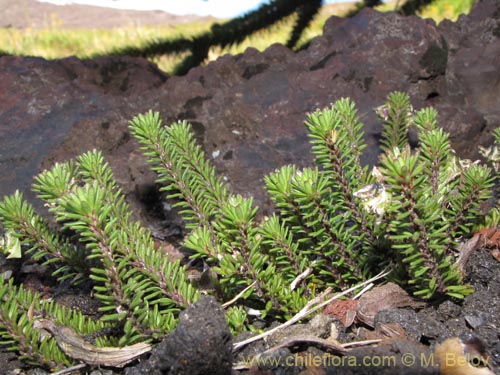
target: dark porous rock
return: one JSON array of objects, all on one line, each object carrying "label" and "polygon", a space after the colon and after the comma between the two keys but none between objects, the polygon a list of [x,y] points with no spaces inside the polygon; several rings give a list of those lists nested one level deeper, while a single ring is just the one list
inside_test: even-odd
[{"label": "dark porous rock", "polygon": [[[470,257],[467,267],[467,279],[471,284],[475,291],[472,295],[466,297],[463,306],[462,314],[464,318],[464,325],[466,325],[468,330],[471,330],[485,342],[496,373],[500,372],[500,295],[498,292],[500,289],[500,263],[488,252],[483,250],[477,252]],[[471,325],[472,320],[476,323]]]},{"label": "dark porous rock", "polygon": [[143,58],[105,57],[94,60],[65,59],[48,61],[39,58],[0,56],[0,197],[19,189],[34,202],[30,187],[33,176],[41,170],[95,148],[102,150],[137,217],[161,236],[181,236],[178,222],[174,222],[170,211],[158,203],[164,197],[156,192],[155,177],[129,133],[128,122],[137,114],[151,110],[160,111],[166,125],[179,119],[190,122],[209,159],[234,192],[255,196],[255,203],[263,208],[260,214],[268,214],[273,207],[263,188],[263,176],[286,164],[311,165],[312,158],[304,121],[307,113],[326,106],[342,97],[350,97],[357,103],[368,146],[362,161],[376,164],[381,125],[373,110],[384,102],[388,93],[395,90],[408,92],[416,109],[431,105],[438,110],[440,123],[451,135],[452,145],[462,157],[478,159],[477,145],[488,146],[492,141],[491,131],[500,124],[499,16],[500,3],[495,0],[479,0],[469,15],[463,16],[455,23],[445,21],[437,26],[433,21],[365,9],[351,19],[333,17],[326,22],[323,35],[312,40],[308,48],[296,53],[277,43],[261,53],[251,48],[239,55],[222,57],[206,66],[194,68],[184,77],[169,77]]},{"label": "dark porous rock", "polygon": [[128,368],[125,372],[126,375],[140,375],[144,374],[157,375],[203,375],[207,374],[222,375],[231,374],[232,358],[232,336],[227,326],[223,310],[212,296],[202,296],[196,303],[181,313],[179,323],[175,330],[162,341],[159,345],[155,347],[149,359],[132,368]]},{"label": "dark porous rock", "polygon": [[466,274],[466,281],[470,282],[475,292],[456,304],[450,301],[446,301],[437,306],[430,306],[417,312],[410,309],[390,309],[379,312],[375,318],[375,329],[379,328],[381,324],[392,323],[399,323],[404,329],[406,338],[414,342],[421,342],[431,347],[449,337],[458,337],[465,333],[473,333],[484,342],[491,360],[490,364],[495,369],[500,369],[500,311],[500,296],[498,292],[500,288],[500,264],[488,251],[482,250],[473,253],[469,259]]},{"label": "dark porous rock", "polygon": [[500,298],[498,292],[500,289],[500,264],[488,251],[477,251],[470,259],[467,267],[468,277],[475,291],[474,293],[466,297],[464,303],[462,311],[465,317],[471,318],[474,317],[478,327],[471,327],[476,328],[483,326],[493,326],[500,327]]},{"label": "dark porous rock", "polygon": [[325,361],[326,374],[331,375],[398,375],[402,374],[409,375],[435,375],[439,374],[438,367],[433,354],[428,347],[421,344],[407,341],[395,341],[391,343],[378,346],[369,346],[350,350],[346,356],[327,359]]},{"label": "dark porous rock", "polygon": [[440,304],[438,308],[438,312],[442,315],[444,319],[451,319],[456,318],[460,315],[461,309],[461,307],[457,304],[449,300],[447,300]]},{"label": "dark porous rock", "polygon": [[413,309],[405,308],[393,308],[380,311],[375,317],[374,325],[375,329],[379,329],[381,324],[392,323],[399,323],[403,328],[407,337],[414,341],[419,341],[421,336],[421,331],[417,314]]},{"label": "dark porous rock", "polygon": [[330,336],[332,329],[332,324],[338,323],[332,316],[323,314],[318,314],[305,324],[295,324],[277,331],[265,339],[268,346],[271,347],[282,344],[289,339],[295,337],[313,336],[325,339]]}]

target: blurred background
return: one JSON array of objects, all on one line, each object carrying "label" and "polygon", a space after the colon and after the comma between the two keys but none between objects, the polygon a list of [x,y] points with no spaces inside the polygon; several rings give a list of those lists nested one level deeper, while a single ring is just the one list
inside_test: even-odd
[{"label": "blurred background", "polygon": [[[9,55],[38,56],[51,59],[75,56],[82,58],[92,58],[102,55],[126,55],[147,57],[158,65],[161,70],[171,74],[184,74],[191,67],[209,62],[226,53],[235,54],[242,52],[249,46],[262,50],[274,43],[283,43],[296,50],[303,49],[312,38],[322,33],[323,24],[332,15],[351,16],[367,5],[383,12],[396,11],[433,19],[437,24],[446,18],[453,21],[461,15],[469,12],[475,0],[396,0],[392,1],[368,0],[346,2],[337,0],[296,1],[228,0],[84,0],[80,1],[58,0],[45,1],[27,0],[0,0],[0,53]],[[413,9],[409,6],[411,2],[415,5]]]}]

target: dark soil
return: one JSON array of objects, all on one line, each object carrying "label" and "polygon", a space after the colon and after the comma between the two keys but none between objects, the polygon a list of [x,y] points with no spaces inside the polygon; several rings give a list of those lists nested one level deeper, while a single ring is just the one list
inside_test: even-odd
[{"label": "dark soil", "polygon": [[[384,310],[376,314],[374,330],[358,322],[346,329],[336,318],[322,314],[308,323],[294,325],[266,339],[251,344],[234,354],[232,360],[238,370],[233,370],[233,374],[297,374],[303,371],[312,371],[313,363],[311,358],[331,358],[320,374],[438,374],[438,367],[433,352],[435,345],[450,337],[457,337],[467,333],[473,333],[484,342],[489,358],[489,365],[497,374],[500,366],[500,264],[487,250],[480,250],[472,255],[467,266],[467,280],[474,287],[475,293],[460,301],[445,300],[421,309],[404,308]],[[145,355],[141,362],[129,364],[126,374],[155,374],[172,373],[159,371],[174,366],[176,374],[195,373],[192,366],[202,367],[203,357],[211,359],[211,363],[220,364],[231,360],[231,354],[226,350],[230,340],[227,336],[227,328],[213,320],[217,314],[212,312],[207,315],[207,305],[215,302],[202,300],[199,309],[192,309],[176,330],[150,355]],[[59,302],[82,311],[92,316],[97,317],[97,305],[85,290],[47,283],[50,278],[40,273],[39,269],[23,267],[30,272],[24,274],[23,281],[30,288],[47,293]],[[331,334],[333,326],[338,331],[337,340],[342,343],[377,338],[383,339],[379,344],[350,349],[344,358],[350,360],[342,362],[340,357],[331,356],[322,346],[300,343],[269,351],[278,344],[294,337],[306,335],[327,339]],[[47,374],[39,369],[30,368],[18,361],[16,353],[0,350],[0,374],[12,375],[33,374]],[[367,358],[390,358],[394,361],[374,367],[358,365]],[[0,265],[0,271],[5,272],[7,268],[19,273],[19,265],[4,261]],[[91,375],[123,374],[125,370],[94,370]],[[251,366],[246,363],[250,358],[265,352],[263,360]],[[409,356],[419,359],[410,368],[403,360]],[[212,341],[221,344],[207,346],[207,337],[213,337]],[[278,358],[280,365],[273,365],[267,358]],[[236,343],[249,335],[245,334],[232,339]],[[80,374],[91,374],[92,369],[88,368]],[[393,334],[387,334],[387,327],[391,327]],[[191,349],[180,350],[184,346]],[[209,351],[210,355],[200,355]],[[219,307],[213,305],[215,312]]]},{"label": "dark soil", "polygon": [[[326,361],[326,370],[317,374],[384,374],[388,375],[405,374],[438,374],[439,370],[437,360],[434,356],[435,345],[451,337],[458,337],[472,333],[484,342],[489,358],[490,369],[500,374],[500,268],[500,264],[487,250],[480,250],[471,256],[467,268],[466,280],[473,286],[475,293],[460,301],[444,300],[419,310],[408,308],[397,308],[381,311],[375,316],[375,329],[369,329],[362,324],[356,324],[346,329],[338,322],[333,322],[339,332],[338,341],[343,342],[350,342],[376,338],[383,339],[380,344],[351,349],[344,357],[345,361],[339,359]],[[305,360],[309,358],[309,366],[279,366],[263,365],[259,368],[270,374],[296,374],[306,369],[303,374],[316,374],[311,370],[314,359],[328,358],[328,352],[313,346],[301,345],[267,354],[267,358],[274,356],[280,358],[280,363],[297,363],[297,358]],[[295,327],[289,327],[288,336],[311,333],[328,338],[331,333],[327,326],[315,332],[314,326],[310,323],[304,325],[302,330]],[[236,359],[246,359],[266,350],[271,346],[269,342],[260,342],[246,348],[238,355]],[[393,360],[371,366],[360,365],[366,358],[374,363],[384,358]],[[241,371],[241,374],[257,374],[254,368]],[[411,366],[407,363],[409,357],[415,359]]]}]

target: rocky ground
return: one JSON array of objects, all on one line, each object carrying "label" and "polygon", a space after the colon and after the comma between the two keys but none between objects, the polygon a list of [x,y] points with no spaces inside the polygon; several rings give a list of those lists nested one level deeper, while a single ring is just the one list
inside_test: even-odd
[{"label": "rocky ground", "polygon": [[[169,77],[144,59],[107,57],[94,60],[67,59],[48,61],[38,58],[0,57],[0,196],[19,189],[43,212],[41,205],[30,191],[33,176],[43,169],[93,148],[103,151],[138,218],[166,243],[176,243],[183,235],[182,224],[168,210],[163,212],[153,175],[128,132],[128,121],[135,115],[152,109],[160,112],[166,123],[184,119],[191,122],[204,149],[235,192],[254,195],[263,215],[273,209],[262,187],[262,176],[285,164],[310,165],[312,160],[303,120],[306,113],[326,106],[340,97],[350,96],[358,105],[368,145],[363,162],[376,163],[378,153],[377,141],[382,128],[372,109],[383,103],[388,93],[395,90],[408,92],[415,108],[434,106],[440,113],[440,125],[452,134],[452,144],[460,157],[478,159],[478,145],[488,146],[492,141],[491,133],[500,123],[500,6],[496,0],[478,1],[471,14],[453,23],[445,21],[437,27],[433,22],[391,13],[383,14],[367,9],[352,19],[331,18],[325,26],[324,35],[313,40],[308,48],[297,54],[278,44],[261,53],[251,48],[241,55],[223,57],[205,67],[194,68],[184,77]],[[396,322],[404,334],[381,345],[358,348],[350,353],[356,356],[380,353],[393,354],[431,352],[436,341],[472,330],[485,341],[494,364],[500,364],[499,330],[500,304],[498,297],[500,268],[488,252],[479,252],[471,257],[467,275],[477,291],[462,304],[449,301],[422,309],[389,310],[379,314],[375,322],[377,328]],[[340,369],[337,365],[324,370],[286,367],[282,368],[242,369],[242,373],[357,373],[403,373],[402,367],[377,368],[357,367]],[[231,361],[227,348],[229,341],[221,326],[214,339],[227,360]],[[315,346],[297,345],[280,349],[278,356],[285,356],[292,352],[324,350]],[[0,368],[13,372],[18,366],[12,354],[1,353]],[[436,367],[405,369],[404,374],[436,373]],[[344,339],[352,339],[354,333],[339,327]],[[244,350],[262,351],[266,346],[253,346]],[[177,373],[195,373],[189,368]]]},{"label": "rocky ground", "polygon": [[[382,374],[389,375],[404,374],[427,375],[439,373],[438,360],[434,353],[435,345],[447,338],[473,332],[485,342],[490,358],[490,367],[495,371],[500,370],[500,301],[498,293],[500,286],[500,263],[486,251],[478,251],[470,260],[467,270],[467,277],[476,292],[461,303],[448,300],[440,303],[419,308],[393,308],[380,311],[374,316],[373,327],[359,322],[347,328],[336,318],[323,314],[318,315],[308,323],[295,325],[245,347],[231,355],[230,342],[219,307],[209,300],[204,300],[189,311],[190,321],[181,318],[180,327],[156,349],[148,360],[125,371],[125,375],[163,374],[160,369],[171,368],[175,374],[230,374],[229,363],[234,363],[233,375],[288,374],[316,375],[331,374]],[[312,336],[322,339],[330,339],[334,330],[336,339],[343,343],[376,338],[382,340],[378,344],[349,349],[341,357],[333,350],[325,350],[324,343],[309,343],[303,338]],[[249,335],[243,335],[232,340],[238,343]],[[198,353],[203,353],[207,356],[200,363]],[[182,358],[194,359],[182,366]],[[214,317],[207,322],[207,315]],[[254,359],[260,355],[259,361]]]},{"label": "rocky ground", "polygon": [[[396,375],[439,375],[438,358],[434,352],[436,345],[448,338],[473,334],[484,343],[490,369],[496,373],[500,373],[500,287],[500,263],[487,250],[479,250],[470,257],[466,272],[466,281],[470,282],[476,292],[462,301],[445,300],[434,304],[421,304],[405,307],[382,309],[373,315],[373,320],[362,322],[359,317],[347,328],[337,313],[335,317],[327,309],[308,322],[293,325],[235,351],[232,344],[242,341],[253,335],[247,333],[233,338],[226,325],[222,308],[213,297],[203,297],[194,305],[181,314],[180,322],[176,329],[139,362],[134,362],[124,369],[86,369],[88,375],[108,375],[217,374],[247,375],[294,374],[311,375],[336,374],[369,375],[373,374]],[[17,374],[48,375],[44,371],[30,368],[18,361],[16,354],[0,350],[0,363],[2,374],[11,375]],[[97,306],[89,300],[89,295],[70,290],[57,297],[58,301],[92,314]],[[377,344],[365,344],[344,349],[338,346],[343,343],[358,342],[365,340],[377,340]],[[31,280],[33,288],[42,287],[44,282]],[[366,298],[379,305],[386,303],[378,299]]]}]

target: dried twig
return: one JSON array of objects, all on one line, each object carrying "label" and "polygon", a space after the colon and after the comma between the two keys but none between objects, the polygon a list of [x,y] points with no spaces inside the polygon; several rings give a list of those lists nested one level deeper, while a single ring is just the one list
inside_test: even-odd
[{"label": "dried twig", "polygon": [[362,290],[355,295],[352,299],[355,300],[359,298],[366,292],[371,289],[374,285],[375,284],[371,283],[367,285],[362,289]]},{"label": "dried twig", "polygon": [[316,345],[324,347],[328,350],[340,355],[345,355],[347,352],[346,348],[353,347],[367,346],[381,342],[381,339],[376,339],[353,342],[342,344],[313,336],[303,335],[288,338],[287,340],[253,357],[250,362],[240,363],[233,366],[233,370],[246,370],[252,367],[252,364],[259,363],[259,359],[281,348],[292,346],[303,343]]},{"label": "dried twig", "polygon": [[456,263],[458,268],[462,274],[465,272],[465,267],[469,258],[473,251],[477,250],[481,245],[480,241],[481,239],[481,234],[476,234],[470,239],[461,245],[459,249],[459,257]]},{"label": "dried twig", "polygon": [[279,330],[287,327],[299,321],[305,317],[330,303],[335,300],[369,284],[379,279],[384,277],[390,273],[390,271],[383,271],[369,280],[352,287],[340,293],[335,294],[334,296],[326,300],[325,299],[327,295],[331,293],[331,288],[327,288],[325,291],[315,298],[307,303],[305,307],[301,310],[289,320],[274,328],[261,334],[233,344],[233,351],[236,351],[248,344],[268,336]]},{"label": "dried twig", "polygon": [[242,296],[251,288],[256,284],[256,281],[253,282],[253,283],[249,285],[239,293],[232,299],[228,301],[223,304],[222,305],[223,308],[227,308],[228,307],[237,301]]},{"label": "dried twig", "polygon": [[[303,281],[303,280],[313,272],[313,267],[307,267],[305,271],[300,274],[294,279],[290,285],[290,289],[292,290],[296,290],[295,289],[299,283]],[[315,263],[314,261],[313,264]]]},{"label": "dried twig", "polygon": [[34,322],[34,327],[38,329],[43,329],[48,331],[52,334],[61,350],[70,357],[81,361],[90,365],[97,365],[117,367],[122,367],[135,359],[139,356],[151,350],[151,345],[147,343],[138,343],[133,345],[116,348],[114,347],[97,347],[86,341],[71,328],[57,325],[52,320],[40,319]]},{"label": "dried twig", "polygon": [[67,374],[85,367],[88,365],[82,363],[59,371],[51,374],[54,375],[62,375]]},{"label": "dried twig", "polygon": [[358,347],[362,346],[366,346],[379,343],[384,340],[381,339],[373,339],[369,340],[366,340],[354,342],[344,343],[340,345],[344,348],[354,347],[354,346]]}]

